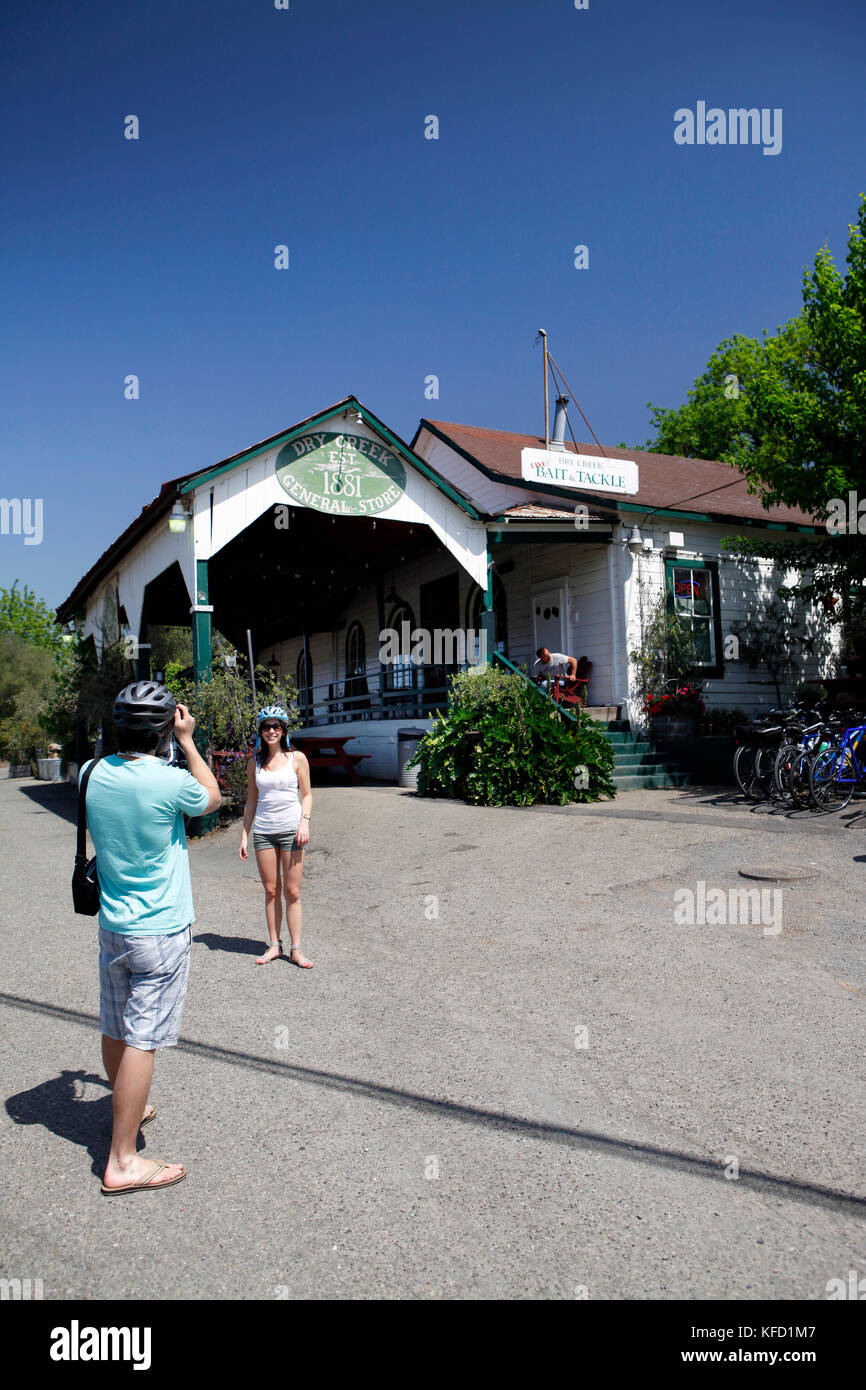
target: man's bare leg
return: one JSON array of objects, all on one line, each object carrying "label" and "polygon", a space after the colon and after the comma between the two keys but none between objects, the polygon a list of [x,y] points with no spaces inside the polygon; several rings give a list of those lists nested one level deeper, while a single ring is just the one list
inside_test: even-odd
[{"label": "man's bare leg", "polygon": [[[136,1154],[136,1143],[142,1117],[151,1085],[155,1052],[140,1050],[108,1038],[107,1042],[121,1046],[122,1054],[116,1067],[113,1084],[113,1122],[112,1143],[104,1178],[105,1186],[121,1186],[138,1181],[152,1169],[153,1161]],[[182,1170],[182,1165],[174,1164],[163,1170],[153,1185],[176,1178]]]},{"label": "man's bare leg", "polygon": [[[102,1033],[102,1051],[103,1063],[112,1089],[114,1089],[117,1073],[123,1054],[126,1049],[126,1043]],[[147,1116],[147,1098],[145,1098],[145,1108],[142,1114],[142,1120]]]}]

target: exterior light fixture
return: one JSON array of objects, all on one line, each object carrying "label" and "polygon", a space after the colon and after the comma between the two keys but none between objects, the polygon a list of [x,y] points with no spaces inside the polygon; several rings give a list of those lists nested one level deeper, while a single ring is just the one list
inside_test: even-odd
[{"label": "exterior light fixture", "polygon": [[626,543],[630,553],[634,556],[639,555],[643,548],[643,543],[639,529],[635,524],[630,534]]},{"label": "exterior light fixture", "polygon": [[181,501],[177,500],[172,509],[169,519],[169,530],[173,533],[180,534],[186,530],[189,520],[189,514]]}]

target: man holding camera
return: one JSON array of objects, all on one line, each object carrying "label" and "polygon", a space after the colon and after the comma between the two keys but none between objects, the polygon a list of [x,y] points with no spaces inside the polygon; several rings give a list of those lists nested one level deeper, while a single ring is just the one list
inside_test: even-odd
[{"label": "man holding camera", "polygon": [[[162,685],[140,680],[120,691],[113,708],[120,752],[97,761],[86,788],[87,821],[96,851],[100,894],[99,924],[100,1020],[103,1059],[113,1091],[113,1127],[111,1148],[101,1190],[105,1194],[161,1189],[181,1181],[187,1174],[182,1164],[146,1160],[135,1151],[139,1128],[154,1118],[155,1108],[147,1105],[156,1048],[177,1045],[186,993],[194,909],[183,815],[203,815],[220,807],[218,783],[193,743],[194,718]],[[189,772],[169,765],[166,758],[172,734],[186,757]]]}]

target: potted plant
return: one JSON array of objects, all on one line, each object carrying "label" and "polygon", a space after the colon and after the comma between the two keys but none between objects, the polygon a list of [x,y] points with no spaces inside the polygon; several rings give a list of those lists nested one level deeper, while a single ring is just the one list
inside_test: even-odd
[{"label": "potted plant", "polygon": [[643,713],[650,721],[654,738],[659,739],[690,738],[696,735],[698,723],[705,713],[705,706],[701,696],[701,686],[684,684],[672,692],[659,695],[647,695],[643,704]]}]

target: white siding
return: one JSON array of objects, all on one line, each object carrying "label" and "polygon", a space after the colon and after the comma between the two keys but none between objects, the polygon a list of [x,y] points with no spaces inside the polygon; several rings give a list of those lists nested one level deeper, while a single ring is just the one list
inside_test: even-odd
[{"label": "white siding", "polygon": [[[669,558],[685,559],[692,553],[699,559],[718,563],[722,638],[732,634],[732,624],[757,616],[774,597],[780,584],[797,582],[793,571],[782,573],[768,559],[739,560],[721,548],[721,539],[739,534],[737,528],[667,520],[663,523],[641,525],[641,537],[653,537],[654,553],[626,561],[626,573],[633,566],[625,585],[626,624],[628,631],[628,651],[640,646],[641,639],[638,576],[647,586],[647,598],[660,593],[664,584],[665,552],[672,529],[683,535],[684,546],[668,552]],[[748,714],[776,706],[776,690],[763,666],[751,671],[745,660],[726,659],[722,678],[704,682],[704,697],[708,707],[739,708]],[[789,675],[782,682],[783,699],[788,697],[799,680],[814,679],[827,672],[839,645],[838,635],[828,628],[819,612],[806,607],[800,609],[801,627],[815,644],[812,656],[797,658]],[[632,718],[637,715],[636,702],[632,704]]]}]

